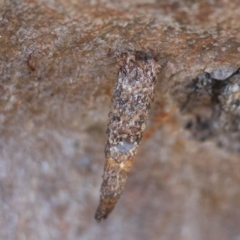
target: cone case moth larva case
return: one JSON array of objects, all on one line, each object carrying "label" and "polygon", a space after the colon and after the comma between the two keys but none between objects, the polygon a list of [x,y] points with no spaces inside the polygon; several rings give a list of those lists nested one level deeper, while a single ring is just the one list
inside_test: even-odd
[{"label": "cone case moth larva case", "polygon": [[149,55],[141,53],[123,53],[118,59],[120,67],[115,84],[112,100],[111,109],[109,115],[109,121],[107,131],[108,138],[105,150],[106,161],[105,164],[103,178],[103,182],[101,186],[100,203],[95,215],[95,219],[99,221],[106,218],[114,208],[124,188],[127,178],[128,173],[131,168],[133,162],[133,158],[136,153],[144,131],[148,117],[150,106],[154,98],[154,92],[156,81],[156,75],[155,62]]}]

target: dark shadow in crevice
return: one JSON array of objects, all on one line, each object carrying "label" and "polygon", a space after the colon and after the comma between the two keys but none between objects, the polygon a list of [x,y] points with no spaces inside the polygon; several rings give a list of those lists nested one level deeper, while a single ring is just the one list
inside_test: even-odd
[{"label": "dark shadow in crevice", "polygon": [[[184,87],[176,86],[173,91],[172,94],[178,105],[181,113],[187,120],[184,127],[192,133],[192,137],[200,141],[204,141],[209,139],[213,139],[219,147],[225,148],[227,150],[236,152],[240,152],[240,70],[232,72],[226,79],[214,79],[212,73],[204,73],[199,75],[195,78],[188,80]],[[185,93],[181,92],[185,90]],[[215,74],[216,76],[216,69]]]}]

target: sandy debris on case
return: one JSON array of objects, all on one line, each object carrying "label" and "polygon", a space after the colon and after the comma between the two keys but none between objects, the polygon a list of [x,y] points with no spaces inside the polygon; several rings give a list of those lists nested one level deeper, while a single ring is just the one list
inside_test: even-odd
[{"label": "sandy debris on case", "polygon": [[132,53],[123,53],[119,58],[120,69],[118,73],[112,99],[112,104],[109,116],[109,122],[107,130],[108,138],[105,150],[106,160],[103,177],[103,182],[101,187],[100,204],[96,212],[95,217],[97,221],[107,217],[114,208],[124,188],[127,178],[128,173],[130,170],[144,131],[148,117],[150,106],[154,98],[154,94],[156,79],[156,73],[154,60],[148,54],[140,53],[136,54]]}]

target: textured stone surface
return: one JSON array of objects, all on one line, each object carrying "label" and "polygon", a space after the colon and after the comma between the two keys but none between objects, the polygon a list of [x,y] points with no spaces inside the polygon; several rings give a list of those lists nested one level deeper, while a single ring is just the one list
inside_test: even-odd
[{"label": "textured stone surface", "polygon": [[[240,238],[240,199],[239,76],[237,71],[240,65],[240,6],[238,0],[166,1],[110,1],[24,0],[0,1],[0,176],[0,239],[7,239],[147,239],[186,240],[197,239],[223,240]],[[115,209],[107,220],[97,224],[93,218],[98,203],[104,163],[104,148],[106,141],[107,116],[115,78],[118,70],[116,55],[126,50],[150,52],[158,62],[159,68],[155,98],[148,125],[123,194]]]}]

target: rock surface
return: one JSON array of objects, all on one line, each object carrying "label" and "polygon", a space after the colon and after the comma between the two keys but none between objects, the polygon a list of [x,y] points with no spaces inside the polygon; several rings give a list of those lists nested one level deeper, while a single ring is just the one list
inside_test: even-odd
[{"label": "rock surface", "polygon": [[[0,239],[88,239],[122,239],[211,240],[240,239],[240,232],[240,95],[240,5],[238,0],[219,0],[147,1],[141,0],[103,1],[12,0],[0,2],[0,140]],[[124,192],[117,206],[108,219],[99,224],[95,222],[94,215],[99,199],[99,192],[104,163],[105,132],[113,87],[118,68],[115,57],[120,53],[128,50],[149,52],[158,61],[159,69],[157,87],[149,121]]]}]

